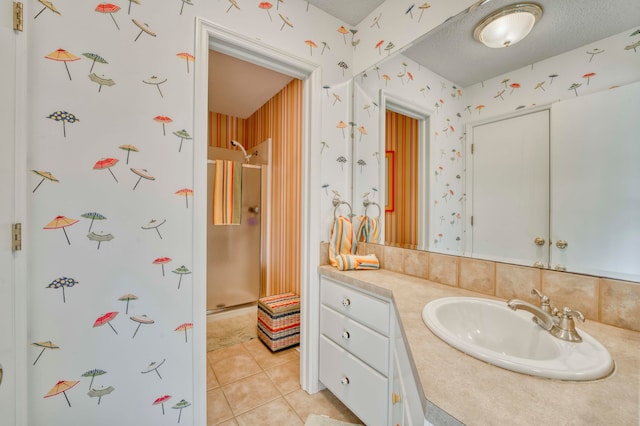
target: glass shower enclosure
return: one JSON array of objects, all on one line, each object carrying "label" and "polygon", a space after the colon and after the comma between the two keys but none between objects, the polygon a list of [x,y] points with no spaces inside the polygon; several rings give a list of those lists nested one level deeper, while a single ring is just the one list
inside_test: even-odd
[{"label": "glass shower enclosure", "polygon": [[242,164],[242,209],[240,225],[213,225],[213,184],[215,164],[211,162],[208,168],[208,185],[207,252],[207,312],[212,313],[229,308],[256,302],[259,298],[261,275],[261,189],[262,171],[259,165]]}]

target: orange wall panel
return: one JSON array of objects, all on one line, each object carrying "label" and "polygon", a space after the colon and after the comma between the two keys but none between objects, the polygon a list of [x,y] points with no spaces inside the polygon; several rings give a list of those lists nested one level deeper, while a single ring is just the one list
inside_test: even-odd
[{"label": "orange wall panel", "polygon": [[385,244],[394,245],[409,248],[415,248],[417,244],[417,205],[418,195],[417,190],[418,168],[418,120],[403,115],[392,111],[386,111],[386,122],[385,149],[393,151],[395,160],[394,193],[394,212],[385,212]]}]

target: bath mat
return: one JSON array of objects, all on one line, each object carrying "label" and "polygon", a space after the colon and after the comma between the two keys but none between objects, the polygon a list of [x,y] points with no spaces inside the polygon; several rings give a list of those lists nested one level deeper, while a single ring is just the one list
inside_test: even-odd
[{"label": "bath mat", "polygon": [[207,320],[207,351],[212,351],[244,342],[253,339],[257,338],[257,315],[255,310],[251,310],[250,312],[244,313],[227,318],[216,320],[215,315],[210,315]]},{"label": "bath mat", "polygon": [[329,417],[321,415],[310,414],[307,418],[305,422],[305,426],[357,426],[354,424],[341,421],[333,419]]}]

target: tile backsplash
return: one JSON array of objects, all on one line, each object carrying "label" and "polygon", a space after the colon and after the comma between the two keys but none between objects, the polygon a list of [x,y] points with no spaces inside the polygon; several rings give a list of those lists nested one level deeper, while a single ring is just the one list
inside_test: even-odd
[{"label": "tile backsplash", "polygon": [[[631,330],[640,331],[640,283],[535,268],[449,255],[372,244],[360,243],[358,247],[358,254],[375,254],[380,261],[381,267],[385,269],[430,280],[439,283],[505,299],[516,298],[536,303],[538,298],[531,295],[531,289],[536,288],[551,299],[553,305],[559,307],[568,306],[583,313],[587,319]],[[321,243],[321,255],[320,264],[328,264],[328,243]]]}]

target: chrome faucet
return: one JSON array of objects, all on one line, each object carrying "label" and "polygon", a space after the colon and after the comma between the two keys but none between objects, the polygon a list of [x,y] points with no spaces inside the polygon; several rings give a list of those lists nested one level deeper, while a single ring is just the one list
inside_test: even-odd
[{"label": "chrome faucet", "polygon": [[583,322],[586,320],[581,312],[565,307],[560,311],[556,308],[552,308],[548,297],[541,294],[535,287],[530,293],[537,295],[540,299],[540,307],[537,307],[527,302],[517,299],[511,299],[506,303],[512,310],[524,310],[533,314],[533,322],[546,330],[553,336],[566,341],[578,343],[583,341],[575,328],[574,317]]}]

